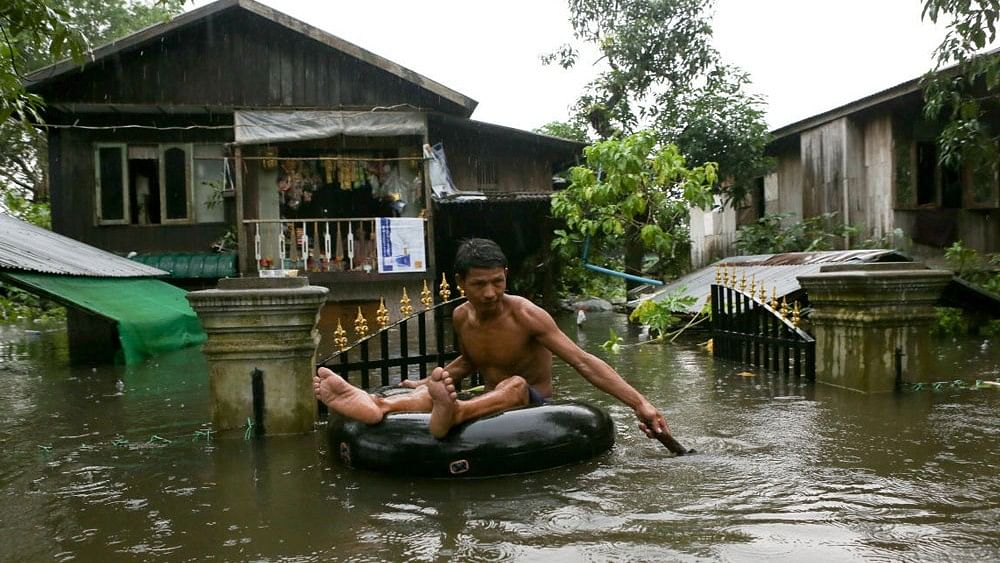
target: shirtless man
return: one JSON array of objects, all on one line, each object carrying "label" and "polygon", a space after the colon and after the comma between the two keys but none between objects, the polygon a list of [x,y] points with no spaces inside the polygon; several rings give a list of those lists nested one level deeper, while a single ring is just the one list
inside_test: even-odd
[{"label": "shirtless man", "polygon": [[[328,369],[321,367],[313,379],[314,395],[333,411],[368,424],[376,424],[389,412],[430,412],[430,431],[436,438],[444,438],[452,427],[463,422],[534,402],[545,402],[552,394],[552,353],[565,361],[593,385],[631,407],[640,421],[639,426],[647,436],[669,435],[669,428],[661,413],[604,361],[582,350],[561,331],[547,312],[524,298],[506,294],[507,259],[495,242],[485,239],[468,239],[459,246],[455,263],[459,283],[468,301],[454,309],[453,324],[458,337],[460,356],[443,368],[435,368],[429,377],[418,382],[405,380],[402,385],[415,388],[415,392],[385,398],[372,395],[351,385]],[[454,383],[478,371],[485,382],[485,393],[468,400],[458,400]]]}]

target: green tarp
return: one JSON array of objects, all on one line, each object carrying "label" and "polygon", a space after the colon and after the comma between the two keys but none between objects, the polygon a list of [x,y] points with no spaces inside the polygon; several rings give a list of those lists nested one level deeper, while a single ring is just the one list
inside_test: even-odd
[{"label": "green tarp", "polygon": [[76,306],[117,322],[118,332],[126,364],[138,363],[149,356],[204,342],[206,338],[196,315],[185,297],[186,291],[159,280],[146,278],[102,278],[26,273],[4,272],[13,282],[35,292],[67,305]]}]

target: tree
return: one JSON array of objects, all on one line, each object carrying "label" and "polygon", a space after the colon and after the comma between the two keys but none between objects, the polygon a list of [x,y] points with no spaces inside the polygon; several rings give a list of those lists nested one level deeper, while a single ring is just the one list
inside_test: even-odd
[{"label": "tree", "polygon": [[[770,170],[771,162],[762,153],[769,137],[763,118],[763,100],[746,92],[750,77],[736,67],[724,64],[711,44],[712,32],[710,16],[715,0],[569,0],[570,20],[576,40],[596,46],[606,67],[587,87],[575,106],[576,119],[588,124],[601,140],[651,127],[662,144],[676,144],[689,162],[716,162],[726,186],[716,185],[717,190],[730,198],[741,198],[757,178]],[[566,44],[542,60],[569,68],[578,63],[579,51],[574,45]]]},{"label": "tree", "polygon": [[932,22],[949,21],[946,35],[934,53],[934,67],[924,78],[925,115],[930,119],[943,119],[945,123],[938,139],[940,160],[942,164],[955,166],[963,162],[971,164],[977,174],[983,172],[995,179],[997,174],[1000,134],[998,121],[987,118],[987,113],[1000,110],[1000,53],[982,51],[996,41],[996,27],[1000,13],[1000,0],[924,0],[922,17]]},{"label": "tree", "polygon": [[534,129],[535,133],[573,140],[585,143],[589,142],[587,135],[586,126],[577,122],[567,121],[553,121]]},{"label": "tree", "polygon": [[673,256],[681,243],[687,241],[687,232],[679,227],[687,215],[689,206],[706,207],[712,203],[711,186],[716,182],[716,166],[711,163],[689,169],[675,145],[660,145],[653,133],[644,131],[618,139],[601,140],[585,149],[586,164],[570,169],[571,184],[568,188],[553,195],[552,210],[554,215],[565,220],[567,230],[557,230],[552,246],[568,258],[576,253],[582,239],[589,239],[593,254],[598,255],[616,240],[624,240],[627,248],[634,236],[642,246],[663,255]]},{"label": "tree", "polygon": [[46,142],[41,111],[45,101],[25,90],[23,82],[29,71],[54,62],[68,55],[78,62],[82,62],[90,46],[123,36],[130,32],[172,17],[181,11],[183,0],[159,0],[152,2],[133,0],[6,0],[0,10],[0,197],[0,206],[22,218],[47,222],[48,179]]},{"label": "tree", "polygon": [[[725,65],[712,45],[711,13],[715,0],[568,0],[575,40],[596,46],[606,67],[586,88],[576,104],[574,120],[588,124],[599,139],[622,138],[648,127],[661,147],[673,146],[689,163],[716,163],[712,189],[726,200],[740,200],[772,166],[763,152],[769,137],[763,119],[763,100],[744,92],[750,78],[736,67]],[[645,256],[644,237],[626,225],[624,254],[627,271],[641,271]],[[556,63],[567,68],[577,64],[580,54],[576,47],[568,43],[542,59],[547,63]],[[673,215],[673,224],[660,223],[659,229],[677,234],[687,233],[687,211]]]}]

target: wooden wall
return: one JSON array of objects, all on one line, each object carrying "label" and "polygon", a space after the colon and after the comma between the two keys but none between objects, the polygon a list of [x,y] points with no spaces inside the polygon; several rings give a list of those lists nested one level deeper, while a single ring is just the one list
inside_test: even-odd
[{"label": "wooden wall", "polygon": [[241,107],[310,107],[337,108],[387,106],[402,104],[465,115],[466,109],[392,73],[347,55],[317,41],[259,16],[240,9],[230,9],[152,40],[138,49],[131,49],[94,64],[82,72],[71,72],[35,88],[49,103],[140,104]]},{"label": "wooden wall", "polygon": [[[49,134],[49,168],[50,172],[52,225],[54,231],[102,249],[114,252],[151,252],[176,251],[209,252],[211,243],[222,236],[228,227],[223,223],[201,223],[139,226],[135,225],[109,225],[97,226],[95,214],[96,198],[93,144],[103,142],[128,143],[223,143],[231,140],[231,130],[158,131],[143,129],[90,130],[82,129],[52,129]],[[150,123],[150,116],[122,116],[123,123]],[[90,119],[89,124],[112,124],[110,119]],[[159,124],[167,124],[172,122],[169,118]]]},{"label": "wooden wall", "polygon": [[[536,192],[552,191],[552,176],[573,161],[577,150],[572,146],[551,146],[539,141],[531,134],[507,134],[493,127],[469,121],[459,124],[451,120],[444,123],[430,118],[428,135],[431,143],[443,143],[453,182],[459,189],[503,193],[531,191]],[[481,175],[476,168],[486,165],[496,171],[496,183],[484,184],[480,182]]]}]

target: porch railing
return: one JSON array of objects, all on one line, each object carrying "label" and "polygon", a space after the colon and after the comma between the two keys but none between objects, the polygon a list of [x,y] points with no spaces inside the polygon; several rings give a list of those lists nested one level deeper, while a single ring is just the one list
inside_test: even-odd
[{"label": "porch railing", "polygon": [[242,222],[251,228],[250,236],[253,241],[254,257],[259,269],[300,269],[304,271],[321,272],[362,270],[368,272],[377,268],[376,257],[376,217],[355,217],[350,218],[292,219],[247,219]]},{"label": "porch railing", "polygon": [[717,356],[787,374],[791,373],[798,377],[803,375],[811,380],[815,378],[815,340],[799,327],[801,313],[797,300],[791,308],[783,297],[780,304],[773,289],[769,303],[763,284],[758,289],[754,283],[747,287],[745,276],[741,283],[737,285],[734,275],[732,280],[719,280],[711,286],[713,353]]}]

